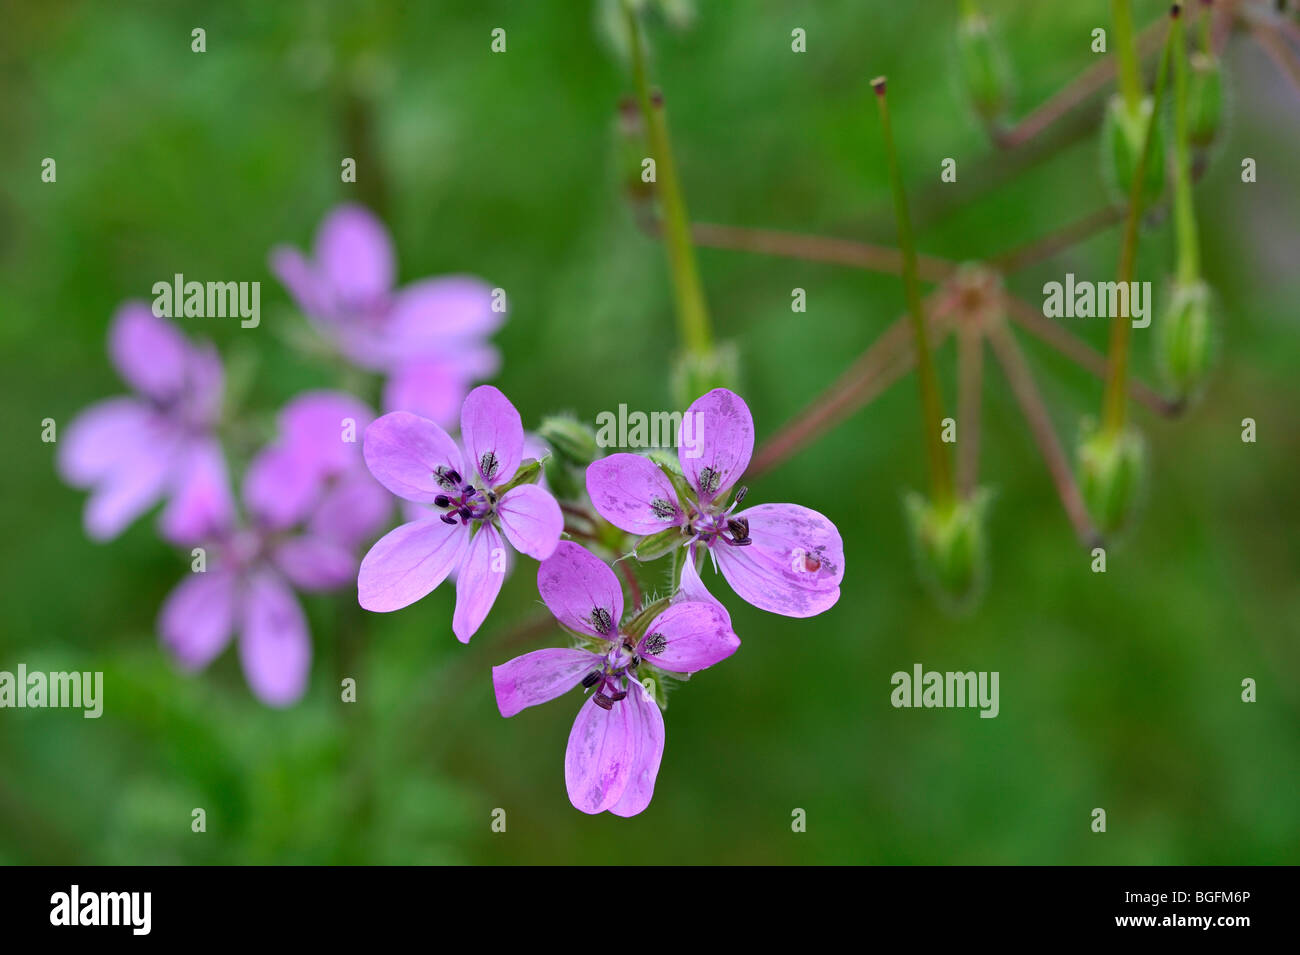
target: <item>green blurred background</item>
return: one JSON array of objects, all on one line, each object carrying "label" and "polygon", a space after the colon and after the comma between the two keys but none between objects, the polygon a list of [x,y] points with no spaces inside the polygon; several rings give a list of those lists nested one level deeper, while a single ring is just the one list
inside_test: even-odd
[{"label": "green blurred background", "polygon": [[[316,653],[309,696],[285,713],[255,703],[229,650],[202,675],[180,675],[158,649],[156,609],[188,567],[142,519],[111,545],[89,543],[79,528],[84,495],[58,482],[39,425],[123,390],[104,353],[113,308],[169,275],[262,281],[262,327],[192,319],[248,382],[241,405],[265,417],[303,388],[337,384],[337,374],[286,344],[299,318],[264,264],[273,243],[307,244],[325,211],[347,197],[375,204],[395,235],[401,280],[467,270],[509,290],[500,385],[534,427],[547,412],[667,408],[676,334],[662,251],[635,227],[619,187],[613,116],[630,83],[589,2],[238,3],[7,3],[0,39],[0,389],[3,625],[0,668],[104,670],[105,716],[93,722],[74,710],[0,711],[0,861],[12,863],[596,863],[1295,863],[1300,842],[1300,580],[1297,297],[1300,293],[1300,96],[1242,35],[1230,43],[1231,123],[1197,192],[1208,280],[1218,292],[1222,357],[1206,401],[1179,423],[1135,413],[1150,442],[1152,469],[1142,522],[1099,576],[1074,538],[1004,379],[987,364],[982,479],[998,491],[990,517],[990,588],[973,614],[946,616],[920,587],[910,561],[900,497],[925,481],[912,377],[751,487],[751,501],[796,501],[829,514],[845,537],[847,573],[839,605],[809,621],[764,615],[717,585],[744,643],[739,654],[676,691],[666,715],[668,742],[654,802],[639,818],[586,817],[567,803],[562,760],[577,694],[503,721],[492,699],[489,666],[557,641],[554,632],[506,643],[539,609],[532,561],[525,561],[469,648],[452,638],[450,587],[395,615],[366,615],[350,593],[306,599]],[[870,77],[886,72],[922,252],[962,259],[986,257],[1092,212],[1106,200],[1094,132],[1025,170],[993,152],[951,76],[956,3],[708,1],[689,30],[650,29],[690,209],[696,219],[892,242],[894,232]],[[736,342],[760,442],[811,400],[903,309],[899,280],[843,268],[704,249],[700,260],[718,337]],[[1088,33],[1109,23],[1109,4],[987,3],[1004,25],[1021,116],[1094,61]],[[889,674],[918,662],[930,669],[1000,671],[1001,714],[891,708]],[[1030,341],[1024,346],[1067,448],[1101,397],[1097,381]],[[1120,235],[1113,229],[1008,281],[1033,302],[1048,280],[1113,277]],[[1161,282],[1172,266],[1168,221],[1143,233],[1138,278]],[[948,402],[955,397],[951,343],[939,356]],[[1070,326],[1100,346],[1105,323],[1076,319]],[[359,184],[340,184],[339,160],[359,157]],[[1136,334],[1138,369],[1150,375],[1150,337]],[[958,159],[958,184],[938,183],[942,158]],[[358,679],[358,703],[338,701],[342,676]],[[1257,159],[1259,182],[1240,183],[1240,157]],[[808,314],[790,313],[791,288],[808,290]],[[1136,3],[1139,25],[1160,15],[1164,3]],[[507,29],[508,53],[488,52],[494,27]],[[56,185],[39,181],[45,156],[58,160]],[[1107,809],[1108,833],[1089,830],[1094,806]],[[191,28],[207,30],[207,53],[190,52]],[[792,28],[807,30],[808,53],[790,52]],[[1244,677],[1257,680],[1259,703],[1240,702]],[[1245,416],[1258,421],[1258,444],[1240,441]],[[191,833],[192,808],[207,810],[207,833]],[[791,832],[793,809],[807,810],[807,832]],[[507,832],[490,829],[496,807],[507,810]]]}]

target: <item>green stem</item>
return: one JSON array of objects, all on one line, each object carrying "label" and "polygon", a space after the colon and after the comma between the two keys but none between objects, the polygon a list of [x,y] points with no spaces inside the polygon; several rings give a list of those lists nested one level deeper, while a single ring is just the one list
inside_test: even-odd
[{"label": "green stem", "polygon": [[[1142,149],[1131,182],[1129,205],[1120,259],[1118,280],[1121,288],[1130,289],[1135,266],[1137,235],[1142,212],[1142,193],[1149,161],[1155,125],[1159,119],[1171,52],[1173,33],[1172,28],[1166,38],[1157,77],[1152,108],[1147,122]],[[1103,420],[1105,432],[1113,437],[1124,428],[1127,407],[1128,353],[1131,321],[1130,308],[1121,309],[1112,317],[1108,365],[1109,369],[1103,400]],[[1176,5],[1172,15],[1177,18],[1179,9]]]},{"label": "green stem", "polygon": [[1211,0],[1203,0],[1203,8],[1201,12],[1201,37],[1203,52],[1208,57],[1213,57],[1212,27],[1213,11]]},{"label": "green stem", "polygon": [[673,284],[680,333],[687,352],[697,356],[707,355],[713,347],[709,317],[692,242],[690,225],[685,202],[675,167],[663,107],[652,100],[647,77],[645,58],[637,16],[628,0],[622,0],[628,28],[633,76],[638,100],[646,125],[664,219],[664,236]]},{"label": "green stem", "polygon": [[954,501],[953,479],[950,460],[941,440],[940,429],[943,417],[942,400],[933,358],[928,345],[924,307],[921,300],[917,271],[917,260],[906,199],[893,138],[886,92],[886,78],[880,77],[872,81],[879,109],[897,220],[898,238],[903,257],[903,275],[905,296],[914,336],[924,421],[923,427],[935,503],[949,507]]},{"label": "green stem", "polygon": [[1178,275],[1181,282],[1190,283],[1199,278],[1199,250],[1190,172],[1190,153],[1188,140],[1186,39],[1185,26],[1181,17],[1173,25],[1175,48],[1173,54],[1175,78],[1175,140],[1176,158],[1174,211],[1178,253]]},{"label": "green stem", "polygon": [[1119,86],[1127,109],[1130,115],[1136,115],[1141,101],[1141,87],[1136,46],[1134,38],[1131,9],[1129,0],[1112,0],[1112,15],[1115,47],[1119,62]]}]

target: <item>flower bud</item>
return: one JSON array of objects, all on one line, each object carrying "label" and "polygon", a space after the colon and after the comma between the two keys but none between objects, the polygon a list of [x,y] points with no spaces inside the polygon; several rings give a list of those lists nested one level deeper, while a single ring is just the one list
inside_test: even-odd
[{"label": "flower bud", "polygon": [[987,574],[984,522],[990,495],[986,490],[979,490],[967,499],[946,505],[940,505],[914,492],[906,496],[905,505],[913,551],[921,578],[951,610],[967,609],[981,593]]},{"label": "flower bud", "polygon": [[1099,532],[1108,536],[1120,532],[1129,525],[1136,510],[1145,471],[1145,446],[1140,433],[1130,426],[1116,433],[1097,427],[1094,421],[1085,421],[1078,450],[1078,462],[1080,491],[1093,522]]},{"label": "flower bud", "polygon": [[1218,60],[1202,53],[1193,53],[1190,58],[1191,67],[1187,92],[1188,140],[1194,147],[1203,148],[1211,144],[1218,132],[1222,120],[1224,95],[1222,71]]},{"label": "flower bud", "polygon": [[1185,400],[1195,397],[1203,387],[1213,357],[1213,331],[1210,313],[1210,293],[1206,283],[1199,281],[1175,284],[1168,313],[1157,329],[1157,355],[1162,376],[1174,398]]},{"label": "flower bud", "polygon": [[[1129,111],[1122,97],[1115,95],[1107,104],[1102,131],[1103,157],[1110,185],[1119,201],[1127,203],[1131,194],[1132,180],[1142,155],[1148,122],[1154,103],[1151,97],[1143,97],[1136,112]],[[1161,121],[1158,117],[1151,131],[1152,141],[1145,170],[1142,195],[1143,207],[1149,207],[1159,199],[1164,190],[1165,178],[1165,137]]]},{"label": "flower bud", "polygon": [[597,442],[594,430],[570,416],[551,416],[544,419],[538,431],[539,436],[555,450],[556,454],[577,465],[584,466],[591,463],[597,455]]},{"label": "flower bud", "polygon": [[975,10],[962,16],[957,29],[957,53],[961,78],[967,94],[978,115],[987,123],[1003,118],[1007,111],[1010,103],[1010,82],[1006,56],[996,32],[985,17]]}]

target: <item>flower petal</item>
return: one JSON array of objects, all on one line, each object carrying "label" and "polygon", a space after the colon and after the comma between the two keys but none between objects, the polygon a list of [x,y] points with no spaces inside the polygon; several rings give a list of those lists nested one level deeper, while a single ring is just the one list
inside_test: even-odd
[{"label": "flower petal", "polygon": [[261,527],[271,530],[283,530],[304,519],[315,503],[320,489],[319,477],[311,463],[283,442],[267,446],[255,456],[245,474],[241,495],[249,512]]},{"label": "flower petal", "polygon": [[740,640],[732,630],[727,613],[714,602],[686,601],[672,604],[652,621],[637,647],[638,654],[654,665],[675,673],[692,673],[710,666],[732,655],[740,647]]},{"label": "flower petal", "polygon": [[197,670],[206,666],[224,649],[233,631],[236,608],[236,578],[234,573],[213,567],[202,573],[193,573],[176,586],[166,598],[160,611],[157,625],[162,644],[181,667],[187,670]]},{"label": "flower petal", "polygon": [[280,412],[279,420],[283,443],[326,475],[332,475],[362,466],[361,449],[356,439],[374,420],[374,414],[366,404],[346,393],[327,390],[317,390],[300,395],[289,402]]},{"label": "flower petal", "polygon": [[185,387],[190,347],[184,335],[168,320],[154,315],[150,306],[137,301],[123,303],[115,314],[110,325],[108,347],[110,358],[124,380],[137,392],[158,402],[170,402],[179,396]]},{"label": "flower petal", "polygon": [[443,429],[427,419],[405,412],[396,412],[380,417],[366,429],[363,444],[364,462],[377,480],[393,493],[407,500],[419,503],[430,503],[449,488],[440,487],[434,473],[440,468],[457,472],[466,481],[471,477],[464,472],[459,449]]},{"label": "flower petal", "polygon": [[190,441],[181,451],[172,474],[170,499],[160,518],[161,535],[172,543],[187,546],[217,534],[233,525],[235,518],[235,507],[225,460],[220,443],[211,438],[202,438]]},{"label": "flower petal", "polygon": [[490,385],[482,385],[469,392],[461,411],[461,436],[468,458],[467,465],[475,467],[488,486],[497,486],[508,482],[514,475],[521,461],[523,445],[523,428],[519,413],[502,392]]},{"label": "flower petal", "polygon": [[683,417],[678,437],[678,457],[685,476],[700,494],[702,503],[724,494],[742,475],[751,458],[754,442],[754,429],[752,416],[744,400],[728,389],[718,388],[707,393],[692,403]]},{"label": "flower petal", "polygon": [[268,570],[257,571],[247,582],[243,600],[241,634],[238,650],[245,676],[254,695],[268,705],[282,707],[296,702],[306,690],[312,650],[306,618],[296,597],[282,578]]},{"label": "flower petal", "polygon": [[467,643],[480,626],[493,606],[501,588],[506,570],[506,553],[500,535],[490,523],[483,523],[470,541],[457,570],[456,589],[457,598],[453,618],[453,632],[461,643]]},{"label": "flower petal", "polygon": [[[606,639],[613,639],[623,612],[623,596],[618,579],[609,567],[583,547],[571,541],[560,541],[552,555],[540,564],[538,572],[538,589],[543,600],[556,618],[567,628]],[[608,615],[609,629],[598,628],[593,621],[597,619],[604,621],[603,615]]]},{"label": "flower petal", "polygon": [[501,498],[497,508],[498,517],[503,531],[515,549],[537,560],[545,560],[553,554],[563,532],[564,520],[559,506],[551,494],[537,485],[519,485]]},{"label": "flower petal", "polygon": [[309,591],[323,591],[336,589],[356,579],[358,563],[351,551],[336,541],[312,535],[301,535],[284,540],[275,547],[273,557],[275,564],[298,589]]},{"label": "flower petal", "polygon": [[[326,491],[310,517],[307,528],[310,533],[339,543],[352,550],[389,524],[393,498],[366,470],[340,478]],[[412,520],[419,520],[429,515],[428,509],[411,503],[410,508],[420,511]]]},{"label": "flower petal", "polygon": [[270,270],[286,288],[302,312],[313,318],[324,318],[330,313],[332,305],[332,293],[327,282],[316,269],[297,249],[281,245],[272,249],[269,259]]},{"label": "flower petal", "polygon": [[809,617],[829,609],[838,600],[844,569],[843,543],[835,525],[819,512],[793,504],[763,504],[735,515],[748,521],[752,544],[744,547],[716,546],[714,552],[719,568],[738,595],[760,609],[792,617]]},{"label": "flower petal", "polygon": [[136,451],[153,443],[162,425],[159,416],[144,402],[132,397],[119,397],[98,402],[81,411],[67,426],[57,446],[56,465],[61,477],[75,487],[88,487],[112,472],[131,457]]},{"label": "flower petal", "polygon": [[695,565],[695,548],[691,548],[688,559],[682,564],[682,571],[678,591],[671,597],[674,603],[690,601],[702,602],[714,605],[726,615],[728,628],[730,625],[730,618],[727,610],[706,588]]},{"label": "flower petal", "polygon": [[321,224],[315,243],[315,256],[319,267],[344,306],[356,308],[372,305],[383,298],[392,288],[395,268],[392,244],[386,228],[370,211],[357,204],[345,204],[334,209]]},{"label": "flower petal", "polygon": [[577,715],[569,737],[565,759],[565,776],[568,795],[575,808],[590,814],[602,812],[617,804],[627,788],[635,764],[641,734],[634,708],[621,702],[606,710],[597,705],[594,695],[587,699]]},{"label": "flower petal", "polygon": [[655,783],[661,763],[665,741],[665,730],[662,712],[642,685],[629,685],[628,696],[617,706],[627,706],[637,737],[634,759],[626,788],[617,803],[608,809],[617,816],[628,817],[639,814],[648,806],[653,796]]},{"label": "flower petal", "polygon": [[586,485],[594,507],[601,516],[617,527],[634,534],[652,534],[682,523],[684,517],[677,502],[677,495],[669,479],[655,463],[640,455],[629,453],[616,453],[593,462],[586,470]]},{"label": "flower petal", "polygon": [[427,353],[432,349],[446,347],[448,342],[468,342],[485,338],[498,329],[506,318],[504,312],[493,311],[493,288],[480,279],[464,275],[455,275],[421,280],[404,287],[395,296],[389,316],[387,331],[391,341],[407,353]]},{"label": "flower petal", "polygon": [[87,503],[84,518],[86,533],[94,540],[107,540],[115,537],[138,517],[155,504],[167,488],[176,461],[177,440],[174,435],[164,431],[157,436],[155,443],[135,448],[130,459],[122,461],[95,489]]},{"label": "flower petal", "polygon": [[587,674],[601,663],[601,655],[584,650],[555,648],[536,651],[524,654],[492,669],[493,686],[499,710],[503,717],[509,718],[526,708],[552,700],[577,686]]},{"label": "flower petal", "polygon": [[358,600],[363,608],[376,612],[389,612],[408,606],[434,590],[459,563],[468,534],[467,527],[461,524],[449,525],[435,517],[401,525],[380,539],[363,558],[358,574]]}]

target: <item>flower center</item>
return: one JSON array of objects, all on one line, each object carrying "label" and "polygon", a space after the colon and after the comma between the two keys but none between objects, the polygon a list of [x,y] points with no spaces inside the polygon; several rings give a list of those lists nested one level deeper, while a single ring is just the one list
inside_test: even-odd
[{"label": "flower center", "polygon": [[724,510],[718,511],[705,507],[694,507],[688,526],[692,536],[686,543],[688,545],[698,542],[711,548],[718,540],[730,546],[746,546],[752,543],[748,520],[742,517],[733,517],[732,513],[741,502],[747,493],[747,488],[742,486],[736,493],[732,503]]},{"label": "flower center", "polygon": [[494,514],[497,501],[495,493],[490,490],[484,490],[464,481],[457,471],[440,465],[433,473],[434,481],[445,491],[435,497],[434,506],[448,512],[441,515],[441,520],[445,523],[454,525],[458,519],[462,525],[472,520],[484,521]]},{"label": "flower center", "polygon": [[[611,710],[614,704],[625,699],[628,693],[629,680],[636,681],[635,671],[641,660],[635,651],[635,645],[631,639],[616,631],[609,611],[600,607],[594,607],[589,618],[594,628],[607,639],[612,641],[610,648],[603,659],[581,682],[584,689],[595,688],[594,703],[606,710]],[[662,637],[658,648],[662,650]]]}]

